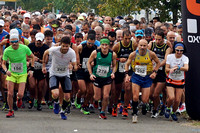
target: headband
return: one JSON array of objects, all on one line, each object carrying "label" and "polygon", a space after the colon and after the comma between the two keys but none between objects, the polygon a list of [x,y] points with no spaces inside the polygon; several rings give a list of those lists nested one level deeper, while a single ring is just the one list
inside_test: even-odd
[{"label": "headband", "polygon": [[110,41],[107,39],[101,39],[100,42],[100,44],[106,44],[110,45]]}]

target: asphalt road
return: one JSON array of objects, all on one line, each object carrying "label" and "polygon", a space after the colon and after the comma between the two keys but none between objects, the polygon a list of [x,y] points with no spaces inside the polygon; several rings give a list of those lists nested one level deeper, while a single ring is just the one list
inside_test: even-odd
[{"label": "asphalt road", "polygon": [[[53,114],[53,110],[47,109],[47,106],[43,106],[43,111],[38,111],[34,108],[30,110],[25,108],[26,109],[20,109],[17,111],[15,111],[15,118],[6,118],[5,116],[7,112],[0,111],[0,133],[134,133],[138,132],[139,133],[196,133],[200,132],[200,128],[193,127],[189,126],[184,126],[187,125],[187,120],[183,118],[179,117],[179,122],[175,122],[171,120],[168,120],[163,117],[159,117],[155,119],[150,117],[152,115],[149,113],[145,116],[139,113],[138,119],[138,123],[134,124],[131,121],[131,115],[126,119],[122,119],[121,115],[115,118],[107,114],[108,118],[107,120],[103,120],[98,118],[98,110],[95,109],[96,113],[89,115],[84,115],[77,109],[71,109],[71,114],[69,115],[67,120],[61,120],[59,115]],[[129,110],[129,114],[131,114],[131,110]]]}]

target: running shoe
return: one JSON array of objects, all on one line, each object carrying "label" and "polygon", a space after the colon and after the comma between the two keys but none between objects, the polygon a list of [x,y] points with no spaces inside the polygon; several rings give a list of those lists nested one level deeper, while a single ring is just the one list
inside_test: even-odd
[{"label": "running shoe", "polygon": [[184,105],[183,103],[179,109],[181,113],[186,111],[185,103]]},{"label": "running shoe", "polygon": [[17,107],[20,108],[21,108],[22,104],[22,99],[18,99],[17,97]]},{"label": "running shoe", "polygon": [[78,104],[77,102],[77,98],[76,96],[74,103],[75,107],[78,109],[82,108],[81,107],[81,104]]},{"label": "running shoe", "polygon": [[117,117],[117,107],[113,107],[112,110],[112,115],[113,117]]},{"label": "running shoe", "polygon": [[2,111],[7,111],[9,108],[8,104],[6,102],[3,104]]},{"label": "running shoe", "polygon": [[122,104],[120,103],[118,103],[117,106],[118,110]]},{"label": "running shoe", "polygon": [[153,110],[153,114],[152,112],[151,118],[157,118],[158,114],[158,111],[157,110]]},{"label": "running shoe", "polygon": [[147,109],[146,104],[143,104],[142,107],[142,114],[145,115],[146,115],[147,111]]},{"label": "running shoe", "polygon": [[132,107],[130,103],[127,108],[128,109],[132,109]]},{"label": "running shoe", "polygon": [[53,110],[54,108],[54,113],[57,114],[59,113],[59,103],[54,102],[56,103],[54,103],[54,107]]},{"label": "running shoe", "polygon": [[165,107],[166,109],[165,105],[162,105],[159,115],[162,116],[165,114]]},{"label": "running shoe", "polygon": [[171,111],[168,107],[165,112],[165,118],[169,118],[170,116],[170,111]]},{"label": "running shoe", "polygon": [[137,117],[138,117],[135,113],[132,117],[132,123],[137,123],[138,122]]},{"label": "running shoe", "polygon": [[44,100],[42,100],[41,103],[42,105],[46,105],[46,101]]},{"label": "running shoe", "polygon": [[49,109],[53,109],[52,101],[48,101],[48,107]]},{"label": "running shoe", "polygon": [[171,113],[171,116],[174,121],[177,121],[178,119],[175,113]]},{"label": "running shoe", "polygon": [[98,104],[98,110],[101,111],[102,107],[102,102],[100,101],[98,101],[99,106]]},{"label": "running shoe", "polygon": [[60,112],[60,115],[62,120],[66,120],[67,118],[67,117],[64,112]]},{"label": "running shoe", "polygon": [[95,113],[95,110],[93,104],[90,104],[89,107],[89,112],[91,113]]},{"label": "running shoe", "polygon": [[128,112],[127,108],[123,108],[122,115],[124,117],[128,117]]},{"label": "running shoe", "polygon": [[119,114],[122,114],[123,110],[123,106],[121,105],[120,104],[119,110]]},{"label": "running shoe", "polygon": [[70,114],[71,112],[71,102],[67,107],[65,111],[65,113]]},{"label": "running shoe", "polygon": [[30,98],[29,103],[28,109],[32,109],[33,105],[34,105],[33,101],[35,100],[31,99]]},{"label": "running shoe", "polygon": [[38,111],[42,111],[42,106],[40,102],[40,104],[38,103],[37,109]]},{"label": "running shoe", "polygon": [[5,116],[8,118],[14,117],[14,111],[9,110],[8,114]]},{"label": "running shoe", "polygon": [[102,119],[107,119],[107,116],[106,118],[105,113],[100,113],[99,118]]},{"label": "running shoe", "polygon": [[90,115],[90,113],[87,107],[81,107],[81,112],[86,115]]},{"label": "running shoe", "polygon": [[38,104],[37,100],[35,98],[34,100],[34,107],[37,108]]}]

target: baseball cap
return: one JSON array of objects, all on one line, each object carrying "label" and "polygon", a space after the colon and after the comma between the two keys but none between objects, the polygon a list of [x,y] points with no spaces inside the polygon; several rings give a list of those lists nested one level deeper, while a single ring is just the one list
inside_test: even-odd
[{"label": "baseball cap", "polygon": [[144,32],[142,30],[139,30],[135,31],[135,37],[141,36],[142,38],[144,36]]},{"label": "baseball cap", "polygon": [[15,39],[19,40],[19,35],[17,34],[10,34],[9,40],[10,39]]},{"label": "baseball cap", "polygon": [[144,31],[145,36],[148,37],[146,36],[151,36],[153,32],[152,29],[148,28],[147,27]]},{"label": "baseball cap", "polygon": [[38,40],[42,41],[44,40],[44,34],[40,32],[38,33],[37,33],[35,37],[37,42]]},{"label": "baseball cap", "polygon": [[16,29],[11,29],[10,31],[10,35],[14,34],[18,34],[19,37],[19,31],[15,28]]},{"label": "baseball cap", "polygon": [[4,26],[4,20],[0,19],[0,26]]},{"label": "baseball cap", "polygon": [[28,13],[26,13],[22,16],[25,18],[31,18],[30,14]]},{"label": "baseball cap", "polygon": [[79,20],[84,20],[84,17],[83,16],[79,16],[78,19]]}]

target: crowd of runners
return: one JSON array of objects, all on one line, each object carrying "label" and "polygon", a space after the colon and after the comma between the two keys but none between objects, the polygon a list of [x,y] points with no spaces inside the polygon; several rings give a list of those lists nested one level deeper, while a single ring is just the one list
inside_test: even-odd
[{"label": "crowd of runners", "polygon": [[65,120],[72,109],[78,109],[85,115],[89,115],[92,113],[99,113],[99,118],[106,119],[108,114],[114,117],[121,116],[127,118],[132,111],[132,123],[138,122],[138,115],[146,115],[147,112],[152,113],[151,118],[157,118],[159,115],[167,118],[171,117],[174,121],[178,121],[177,114],[185,111],[185,96],[184,98],[185,73],[188,69],[189,58],[184,55],[186,48],[183,43],[182,32],[182,24],[178,23],[174,25],[171,23],[160,22],[159,17],[154,17],[151,21],[147,23],[144,17],[139,20],[129,17],[124,17],[118,16],[114,18],[107,16],[100,17],[92,13],[78,13],[62,14],[56,15],[48,11],[40,12],[30,12],[23,10],[1,10],[0,15],[0,65],[0,87],[2,98],[2,111],[8,111],[6,118],[14,117],[14,112],[21,108],[25,108],[25,103],[28,102],[28,109],[35,107],[38,111],[42,111],[42,105],[45,104],[56,114],[60,114],[61,119]]}]

